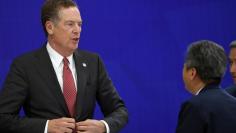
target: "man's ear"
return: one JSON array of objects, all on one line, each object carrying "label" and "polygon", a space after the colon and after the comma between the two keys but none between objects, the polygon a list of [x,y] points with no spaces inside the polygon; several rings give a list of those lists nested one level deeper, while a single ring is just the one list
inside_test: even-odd
[{"label": "man's ear", "polygon": [[196,78],[197,74],[197,72],[196,68],[193,67],[193,69],[192,67],[189,71],[191,81],[192,80],[195,78]]},{"label": "man's ear", "polygon": [[51,21],[46,21],[45,26],[46,29],[48,34],[51,35],[53,34],[54,28],[54,23]]}]

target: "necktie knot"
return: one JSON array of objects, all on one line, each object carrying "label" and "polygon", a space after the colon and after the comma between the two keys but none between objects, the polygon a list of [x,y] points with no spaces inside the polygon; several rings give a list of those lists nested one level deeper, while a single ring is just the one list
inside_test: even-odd
[{"label": "necktie knot", "polygon": [[68,68],[69,61],[65,56],[63,59],[64,66],[67,68]]}]

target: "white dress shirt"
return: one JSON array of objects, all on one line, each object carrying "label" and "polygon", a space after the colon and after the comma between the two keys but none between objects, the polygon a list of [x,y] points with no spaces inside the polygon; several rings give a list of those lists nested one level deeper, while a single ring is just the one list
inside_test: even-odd
[{"label": "white dress shirt", "polygon": [[[46,47],[51,61],[55,72],[59,83],[62,91],[63,93],[63,64],[64,66],[63,62],[63,58],[65,58],[61,55],[51,47],[49,43],[47,43]],[[68,59],[69,63],[69,67],[72,73],[72,74],[76,88],[77,91],[77,77],[75,63],[73,57],[73,55],[69,55],[71,56],[65,57]],[[101,120],[105,125],[106,129],[106,133],[110,133],[109,127],[107,123],[103,120]],[[44,133],[48,133],[47,131],[48,127],[48,123],[49,121],[48,119],[45,127]]]},{"label": "white dress shirt", "polygon": [[[49,44],[49,42],[46,47],[47,47],[47,52],[48,50],[49,56],[50,58],[55,72],[59,83],[62,91],[63,93],[63,68],[64,64],[63,63],[63,59],[64,57],[62,56],[52,48]],[[70,70],[71,70],[74,81],[76,88],[77,91],[77,76],[76,72],[75,63],[73,59],[73,55],[71,55],[67,57],[66,56],[67,60],[68,58],[69,64],[68,63]]]}]

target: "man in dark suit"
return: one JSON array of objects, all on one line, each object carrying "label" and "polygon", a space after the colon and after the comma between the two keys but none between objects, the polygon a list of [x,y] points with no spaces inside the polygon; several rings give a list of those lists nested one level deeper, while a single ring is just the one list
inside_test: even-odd
[{"label": "man in dark suit", "polygon": [[[47,44],[40,49],[23,55],[15,59],[13,62],[0,94],[0,133],[69,133],[76,132],[101,133],[108,132],[113,133],[117,132],[127,123],[128,117],[128,113],[123,101],[118,94],[109,77],[99,56],[96,54],[77,49],[80,36],[82,21],[79,10],[75,2],[71,0],[46,0],[42,8],[41,17],[43,27],[48,39]],[[97,120],[93,119],[93,115],[96,103],[97,100],[104,115],[104,120]],[[20,117],[19,113],[22,106],[25,112],[25,117]]]},{"label": "man in dark suit", "polygon": [[236,40],[230,43],[229,63],[230,65],[230,72],[232,76],[234,83],[235,84],[231,86],[226,89],[227,92],[235,97],[236,97],[236,85],[235,87],[236,81]]},{"label": "man in dark suit", "polygon": [[187,90],[195,96],[183,103],[181,110],[179,114],[178,124],[176,129],[176,133],[236,133],[236,128],[235,124],[236,122],[236,99],[223,90],[219,86],[220,82],[225,72],[226,68],[227,59],[223,48],[219,45],[211,41],[204,40],[193,43],[189,47],[185,60],[183,71],[183,79]]}]

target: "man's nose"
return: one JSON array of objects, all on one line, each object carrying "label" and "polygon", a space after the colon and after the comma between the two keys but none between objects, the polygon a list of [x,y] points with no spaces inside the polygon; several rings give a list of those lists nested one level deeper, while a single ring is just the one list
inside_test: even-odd
[{"label": "man's nose", "polygon": [[78,35],[81,31],[81,26],[79,25],[75,25],[73,31],[74,34]]}]

